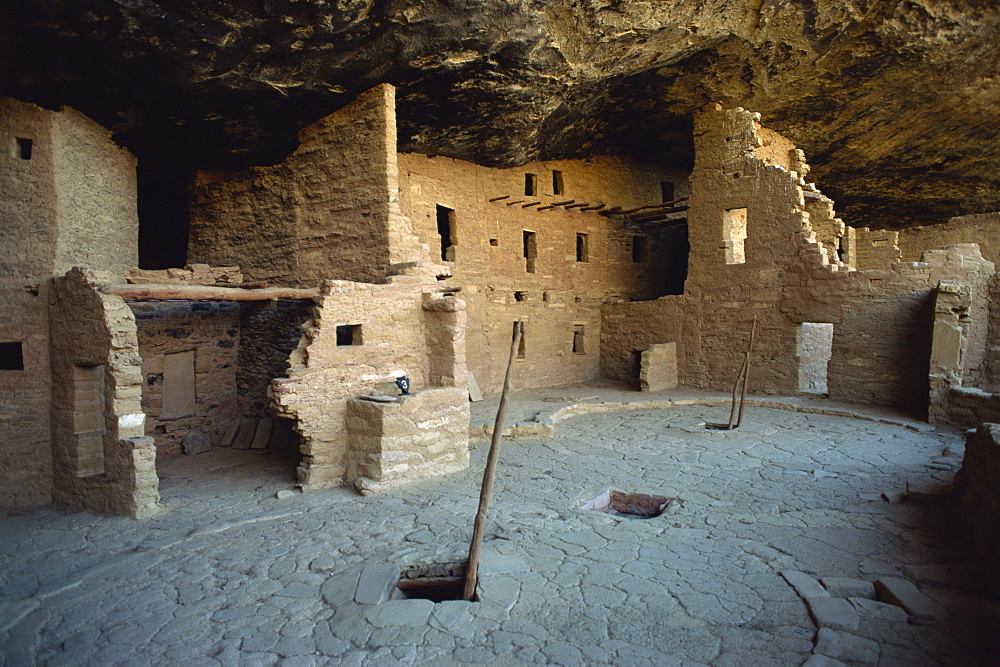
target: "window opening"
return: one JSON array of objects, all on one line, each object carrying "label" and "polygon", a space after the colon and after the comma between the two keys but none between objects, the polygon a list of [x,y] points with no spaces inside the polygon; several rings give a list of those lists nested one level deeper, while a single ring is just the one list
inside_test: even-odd
[{"label": "window opening", "polygon": [[73,365],[73,430],[76,448],[75,472],[78,477],[85,477],[104,473],[104,450],[105,416],[104,385],[105,367],[101,365]]},{"label": "window opening", "polygon": [[546,303],[549,302],[549,296],[548,292],[543,292],[542,295],[542,301]]},{"label": "window opening", "polygon": [[660,185],[661,187],[661,202],[667,202],[675,200],[675,183],[673,182],[661,181]]},{"label": "window opening", "polygon": [[360,323],[353,325],[338,325],[336,328],[336,343],[338,347],[349,346],[355,346],[362,345],[362,333]]},{"label": "window opening", "polygon": [[552,170],[552,186],[554,195],[561,195],[564,191],[563,173],[559,170]]},{"label": "window opening", "polygon": [[517,332],[517,327],[521,325],[521,334],[518,346],[517,354],[517,358],[526,358],[525,335],[525,328],[523,322],[514,322],[512,336],[512,341]]},{"label": "window opening", "polygon": [[536,233],[525,230],[523,233],[523,255],[526,261],[526,272],[531,273],[535,273],[535,264],[537,256],[537,248]]},{"label": "window opening", "polygon": [[725,258],[726,264],[742,264],[746,263],[744,242],[747,237],[747,208],[742,208],[725,210],[723,224]]},{"label": "window opening", "polygon": [[527,291],[514,291],[514,298],[516,302],[522,302],[527,301]]},{"label": "window opening", "polygon": [[828,394],[827,380],[828,374],[828,364],[832,356],[832,350],[834,327],[833,323],[802,323],[798,325],[797,338],[797,354],[799,362],[799,391],[803,393],[816,394]]},{"label": "window opening", "polygon": [[646,261],[647,245],[647,237],[638,235],[632,237],[632,263],[642,263]]},{"label": "window opening", "polygon": [[641,375],[642,361],[642,350],[633,350],[632,352],[630,364],[630,376],[634,379],[639,379]]},{"label": "window opening", "polygon": [[24,370],[22,342],[0,342],[0,370]]},{"label": "window opening", "polygon": [[532,173],[525,173],[524,194],[527,196],[534,196],[537,192],[537,175]]},{"label": "window opening", "polygon": [[441,259],[445,261],[455,261],[455,256],[454,245],[456,245],[455,236],[455,210],[444,206],[436,205],[437,229],[440,239]]},{"label": "window opening", "polygon": [[584,325],[580,324],[581,325],[574,325],[573,329],[572,352],[575,354],[585,354]]},{"label": "window opening", "polygon": [[589,258],[588,235],[584,233],[576,233],[576,262],[589,262]]},{"label": "window opening", "polygon": [[18,157],[23,160],[29,160],[32,158],[33,150],[33,140],[28,138],[17,138],[16,140],[18,148]]},{"label": "window opening", "polygon": [[494,238],[490,238],[492,239],[489,239],[489,245],[493,247],[495,247],[499,246],[498,239]]}]

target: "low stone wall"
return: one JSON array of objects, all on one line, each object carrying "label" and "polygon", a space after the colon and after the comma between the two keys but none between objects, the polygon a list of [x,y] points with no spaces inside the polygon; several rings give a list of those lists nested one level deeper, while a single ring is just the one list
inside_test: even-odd
[{"label": "low stone wall", "polygon": [[468,439],[469,407],[467,390],[456,387],[440,387],[381,401],[357,398],[348,401],[346,418],[348,445],[345,480],[363,493],[373,492],[408,481],[453,473],[469,467]]},{"label": "low stone wall", "polygon": [[968,437],[962,469],[956,476],[954,490],[954,499],[960,514],[962,525],[970,534],[972,543],[979,556],[985,559],[989,567],[995,570],[1000,564],[1000,522],[996,521],[1000,513],[1000,423],[984,423]]}]

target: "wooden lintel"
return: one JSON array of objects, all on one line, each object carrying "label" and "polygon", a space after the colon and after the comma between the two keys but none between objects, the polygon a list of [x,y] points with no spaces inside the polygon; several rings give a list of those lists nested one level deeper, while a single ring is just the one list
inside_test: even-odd
[{"label": "wooden lintel", "polygon": [[536,202],[531,202],[523,204],[522,203],[522,208],[527,208],[539,205],[542,202],[538,201],[534,201]]},{"label": "wooden lintel", "polygon": [[517,204],[525,202],[525,200],[523,199],[520,199],[516,200],[512,200],[508,202],[504,202],[506,206],[511,206]]},{"label": "wooden lintel", "polygon": [[106,294],[119,296],[128,301],[176,300],[193,301],[275,301],[280,299],[299,300],[312,299],[319,295],[318,288],[301,289],[276,287],[261,289],[250,289],[201,285],[169,284],[109,284],[101,287],[100,291]]},{"label": "wooden lintel", "polygon": [[495,202],[510,198],[510,195],[504,195],[502,196],[494,197],[487,200],[490,202]]},{"label": "wooden lintel", "polygon": [[552,202],[552,206],[555,207],[565,206],[571,204],[575,203],[575,200],[566,200],[564,201],[556,202]]},{"label": "wooden lintel", "polygon": [[548,206],[543,206],[538,208],[537,210],[540,211],[545,210],[552,209],[556,207],[555,205],[546,205]]},{"label": "wooden lintel", "polygon": [[589,204],[587,203],[573,203],[575,204],[568,205],[564,207],[567,211],[568,210],[575,208],[580,208],[589,206]]},{"label": "wooden lintel", "polygon": [[589,206],[579,209],[582,211],[597,211],[604,208],[606,205],[605,203],[601,203],[593,206]]}]

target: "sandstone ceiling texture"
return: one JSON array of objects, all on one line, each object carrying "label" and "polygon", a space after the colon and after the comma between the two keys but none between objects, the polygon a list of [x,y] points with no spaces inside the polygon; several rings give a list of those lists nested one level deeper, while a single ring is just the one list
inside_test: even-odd
[{"label": "sandstone ceiling texture", "polygon": [[690,164],[690,113],[713,100],[762,112],[764,122],[798,142],[815,166],[810,178],[833,197],[850,225],[877,227],[939,222],[951,215],[1000,209],[1000,2],[989,0],[215,0],[11,0],[0,12],[0,92],[48,106],[72,105],[115,130],[117,139],[141,158],[187,174],[194,168],[231,168],[277,160],[293,147],[296,128],[336,109],[373,84],[386,81],[398,86],[400,146],[403,150],[458,157],[490,165],[516,165],[529,160],[618,153],[682,164]]}]

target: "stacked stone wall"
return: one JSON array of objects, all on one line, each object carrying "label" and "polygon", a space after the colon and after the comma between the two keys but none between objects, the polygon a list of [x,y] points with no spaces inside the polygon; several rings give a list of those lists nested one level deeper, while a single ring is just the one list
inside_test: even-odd
[{"label": "stacked stone wall", "polygon": [[397,200],[394,89],[383,84],[363,94],[341,110],[301,130],[299,148],[280,164],[227,175],[203,174],[192,187],[191,228],[188,252],[190,260],[213,264],[240,264],[248,278],[286,285],[314,285],[331,278],[384,283],[389,264],[426,258],[425,251],[408,232],[408,222],[401,216]]},{"label": "stacked stone wall", "polygon": [[[130,304],[136,320],[143,381],[142,407],[147,417],[145,433],[155,439],[158,456],[182,453],[181,441],[193,430],[200,430],[217,447],[227,428],[239,415],[237,392],[238,355],[240,346],[240,305],[232,302],[136,302]],[[190,404],[192,411],[186,414],[167,414],[164,410],[164,391],[185,392],[187,387],[169,386],[164,377],[166,356],[190,352],[190,371],[193,376],[194,399]],[[173,402],[183,401],[184,397],[172,397]]]},{"label": "stacked stone wall", "polygon": [[923,252],[958,243],[978,243],[984,258],[994,263],[1000,263],[1000,212],[978,214],[953,217],[943,224],[914,227],[899,230],[899,243],[902,261],[918,261]]},{"label": "stacked stone wall", "polygon": [[896,231],[882,230],[871,230],[867,228],[855,229],[856,266],[857,270],[888,270],[893,263],[903,260],[899,244],[900,233]]},{"label": "stacked stone wall", "polygon": [[[452,284],[462,285],[469,312],[468,346],[474,351],[468,366],[485,392],[498,392],[502,384],[514,321],[525,321],[524,357],[518,360],[513,380],[516,387],[542,387],[592,379],[600,373],[601,305],[606,301],[656,298],[671,291],[671,276],[665,262],[672,260],[676,235],[667,232],[668,224],[629,222],[583,210],[578,204],[629,209],[662,201],[661,181],[673,183],[675,198],[688,195],[688,174],[621,158],[597,157],[587,160],[537,162],[511,169],[493,169],[458,160],[401,153],[399,159],[401,208],[412,220],[415,233],[453,272]],[[443,258],[438,223],[438,206],[452,210],[450,247]],[[525,253],[525,231],[534,233],[534,254],[530,268]],[[633,261],[633,242],[638,235],[646,246],[640,262]],[[536,176],[536,194],[524,195],[526,173]],[[554,192],[554,172],[560,180],[560,193]],[[583,243],[584,255],[578,255],[578,243]]]},{"label": "stacked stone wall", "polygon": [[[315,489],[340,483],[346,473],[348,432],[346,425],[348,399],[377,390],[396,395],[395,378],[402,374],[409,378],[411,392],[429,387],[429,378],[465,390],[465,305],[460,300],[441,296],[441,284],[435,277],[446,268],[417,264],[398,267],[401,274],[391,276],[385,285],[337,281],[324,282],[311,321],[306,323],[299,347],[292,355],[287,377],[273,381],[271,391],[278,415],[296,420],[296,429],[301,435],[303,460],[297,476],[304,489]],[[442,325],[449,333],[442,337]]]},{"label": "stacked stone wall", "polygon": [[66,276],[55,280],[51,301],[53,398],[51,408],[53,443],[54,500],[72,508],[123,514],[137,518],[149,516],[157,510],[158,482],[155,470],[155,449],[152,438],[144,437],[144,416],[141,405],[142,377],[135,321],[129,308],[121,298],[99,293],[99,286],[113,280],[113,274],[73,269]]},{"label": "stacked stone wall", "polygon": [[[973,547],[993,570],[1000,566],[1000,524],[996,521],[1000,513],[1000,423],[983,423],[967,439],[963,464],[955,480],[954,499],[963,526],[970,536]],[[1000,589],[994,580],[990,587],[994,590]]]},{"label": "stacked stone wall", "polygon": [[[19,349],[22,369],[13,360],[8,369],[0,370],[0,472],[0,506],[43,504],[51,500],[52,472],[49,414],[51,379],[48,344],[48,296],[53,269],[56,238],[55,193],[52,165],[50,114],[35,106],[3,98],[0,102],[0,225],[0,247],[4,248],[0,266],[0,342]],[[31,159],[22,158],[19,139],[32,141]]]},{"label": "stacked stone wall", "polygon": [[136,260],[135,158],[113,143],[109,132],[71,108],[56,112],[7,98],[0,98],[0,245],[4,252],[0,267],[0,342],[10,354],[0,371],[0,442],[0,506],[41,504],[52,499],[53,473],[51,413],[53,394],[50,342],[50,297],[53,278],[78,265],[106,269],[119,276]]}]

